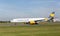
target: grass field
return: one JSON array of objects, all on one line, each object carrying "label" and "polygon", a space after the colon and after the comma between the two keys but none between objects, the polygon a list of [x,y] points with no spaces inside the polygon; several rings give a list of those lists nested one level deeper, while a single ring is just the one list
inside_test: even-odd
[{"label": "grass field", "polygon": [[46,24],[42,24],[35,26],[37,25],[33,26],[35,25],[27,26],[0,26],[0,36],[60,36],[60,23],[48,23]]}]

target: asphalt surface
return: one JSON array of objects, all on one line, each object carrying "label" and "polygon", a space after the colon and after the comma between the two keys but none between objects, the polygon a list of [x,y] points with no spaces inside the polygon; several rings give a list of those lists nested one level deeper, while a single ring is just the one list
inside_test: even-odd
[{"label": "asphalt surface", "polygon": [[49,25],[60,24],[60,22],[58,23],[40,23],[36,25],[25,24],[21,23],[0,23],[0,26],[38,26],[45,25]]},{"label": "asphalt surface", "polygon": [[0,26],[40,26],[38,25],[40,24],[36,25],[24,24],[12,23],[0,23]]}]

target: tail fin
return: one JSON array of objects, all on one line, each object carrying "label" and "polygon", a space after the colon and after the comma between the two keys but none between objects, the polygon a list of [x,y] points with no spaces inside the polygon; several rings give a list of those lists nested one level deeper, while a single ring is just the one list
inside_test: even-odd
[{"label": "tail fin", "polygon": [[49,19],[51,17],[55,17],[55,12],[53,12],[49,15]]},{"label": "tail fin", "polygon": [[55,12],[52,12],[49,16],[50,19],[48,19],[52,22],[54,22]]}]

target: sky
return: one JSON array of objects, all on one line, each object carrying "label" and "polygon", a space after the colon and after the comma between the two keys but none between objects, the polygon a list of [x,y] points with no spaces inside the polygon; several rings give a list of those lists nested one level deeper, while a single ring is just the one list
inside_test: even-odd
[{"label": "sky", "polygon": [[22,18],[35,17],[41,17],[39,18],[44,17],[48,17],[51,12],[55,12],[56,15],[55,16],[59,18],[60,18],[60,0],[0,0],[0,20],[10,20],[16,18]]}]

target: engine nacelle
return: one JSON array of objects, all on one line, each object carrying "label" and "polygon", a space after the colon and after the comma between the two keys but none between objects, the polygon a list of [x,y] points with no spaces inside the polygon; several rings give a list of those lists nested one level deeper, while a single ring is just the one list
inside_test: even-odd
[{"label": "engine nacelle", "polygon": [[38,22],[36,21],[28,21],[30,22],[26,22],[26,24],[35,25],[33,24],[38,24]]}]

